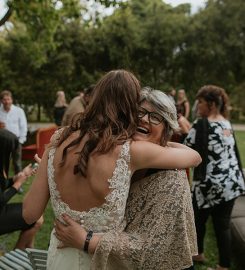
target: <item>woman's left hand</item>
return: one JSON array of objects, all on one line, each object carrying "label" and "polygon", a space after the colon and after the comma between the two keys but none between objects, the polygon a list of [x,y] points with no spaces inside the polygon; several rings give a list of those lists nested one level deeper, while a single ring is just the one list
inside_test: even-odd
[{"label": "woman's left hand", "polygon": [[67,215],[63,215],[62,217],[66,225],[57,220],[55,222],[55,236],[63,243],[57,247],[59,248],[63,248],[68,247],[76,248],[82,250],[84,245],[85,240],[87,233],[85,229]]}]

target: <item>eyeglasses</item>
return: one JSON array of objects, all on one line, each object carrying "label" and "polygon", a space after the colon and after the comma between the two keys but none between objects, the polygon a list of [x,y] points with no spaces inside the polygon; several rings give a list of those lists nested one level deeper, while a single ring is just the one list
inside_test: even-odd
[{"label": "eyeglasses", "polygon": [[155,112],[150,112],[145,109],[146,108],[140,107],[138,111],[138,116],[139,118],[143,118],[147,113],[149,121],[152,124],[157,125],[161,123],[162,121],[163,123],[164,118],[159,114]]}]

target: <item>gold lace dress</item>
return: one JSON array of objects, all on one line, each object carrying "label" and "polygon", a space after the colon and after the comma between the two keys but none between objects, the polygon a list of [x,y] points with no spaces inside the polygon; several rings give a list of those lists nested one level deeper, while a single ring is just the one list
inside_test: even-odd
[{"label": "gold lace dress", "polygon": [[[52,207],[56,218],[61,220],[61,215],[65,213],[78,222],[87,230],[92,230],[96,233],[105,233],[111,231],[120,231],[125,228],[125,224],[124,220],[126,204],[130,185],[131,172],[129,167],[130,161],[130,143],[127,141],[122,147],[111,179],[108,180],[111,191],[105,199],[107,201],[100,207],[91,208],[88,212],[85,211],[81,212],[70,209],[69,205],[62,201],[54,177],[54,168],[53,163],[54,155],[56,148],[54,143],[49,152],[48,167],[48,180]],[[70,248],[58,249],[59,241],[55,236],[53,230],[51,234],[50,247],[49,245],[48,254],[47,269],[54,270],[77,270],[84,269],[82,270],[90,269],[91,260],[91,256],[86,253],[81,249]],[[53,138],[54,140],[58,138]]]},{"label": "gold lace dress", "polygon": [[93,257],[91,268],[93,270],[132,270],[136,269],[143,270],[181,270],[192,266],[192,256],[197,254],[197,249],[195,228],[190,189],[185,170],[163,170],[132,184],[130,191],[126,209],[127,226],[124,231],[112,231],[104,234],[99,244]]}]

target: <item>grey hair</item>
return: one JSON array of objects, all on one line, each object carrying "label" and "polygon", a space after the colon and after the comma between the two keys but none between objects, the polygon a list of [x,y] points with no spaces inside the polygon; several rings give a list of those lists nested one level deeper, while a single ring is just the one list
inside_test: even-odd
[{"label": "grey hair", "polygon": [[149,103],[154,107],[155,111],[161,115],[164,119],[165,131],[164,138],[162,138],[162,142],[161,143],[162,145],[166,145],[167,141],[170,139],[174,132],[178,132],[179,130],[179,125],[177,119],[177,113],[175,105],[171,99],[165,94],[162,91],[153,89],[150,87],[143,87],[142,90],[140,94],[140,103],[144,102],[145,101]]}]

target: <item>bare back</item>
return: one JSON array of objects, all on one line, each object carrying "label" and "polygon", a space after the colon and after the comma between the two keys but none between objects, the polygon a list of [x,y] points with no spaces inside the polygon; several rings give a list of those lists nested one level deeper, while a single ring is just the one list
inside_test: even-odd
[{"label": "bare back", "polygon": [[[57,148],[51,147],[48,160],[48,178],[51,200],[55,215],[58,219],[63,212],[78,220],[83,220],[82,223],[87,222],[88,228],[100,225],[98,219],[104,219],[102,228],[106,224],[110,227],[107,218],[112,222],[111,218],[119,220],[115,223],[122,222],[130,184],[131,173],[130,166],[130,142],[117,146],[115,149],[104,155],[98,154],[91,154],[88,162],[87,177],[84,177],[79,174],[74,175],[73,172],[74,165],[77,164],[77,156],[76,152],[80,151],[86,141],[85,137],[78,146],[72,147],[68,150],[66,160],[64,166],[59,165],[64,147],[79,135],[75,132]],[[91,218],[96,222],[91,226]],[[100,232],[100,227],[96,229]],[[101,230],[107,230],[107,227]]]}]

